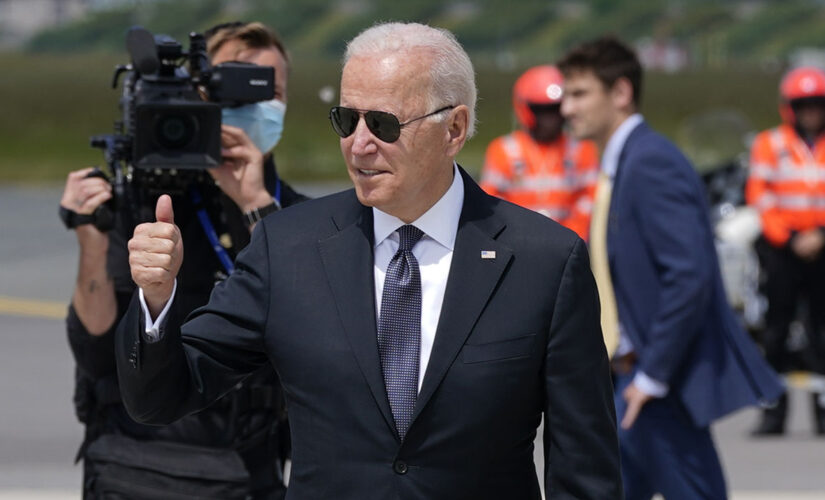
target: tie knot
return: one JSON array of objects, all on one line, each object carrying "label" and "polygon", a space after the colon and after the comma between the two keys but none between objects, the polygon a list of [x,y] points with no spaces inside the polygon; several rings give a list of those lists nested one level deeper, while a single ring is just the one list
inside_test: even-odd
[{"label": "tie knot", "polygon": [[410,251],[421,238],[424,233],[416,227],[412,225],[404,225],[399,228],[398,231],[400,238],[399,251]]}]

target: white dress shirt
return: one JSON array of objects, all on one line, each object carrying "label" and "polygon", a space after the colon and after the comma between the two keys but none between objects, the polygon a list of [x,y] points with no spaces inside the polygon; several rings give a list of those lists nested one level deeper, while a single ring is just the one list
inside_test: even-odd
[{"label": "white dress shirt", "polygon": [[[452,184],[440,200],[412,224],[425,233],[411,251],[419,263],[422,290],[421,335],[421,345],[418,387],[420,389],[430,356],[439,319],[452,259],[457,230],[464,199],[464,189],[462,177],[454,163]],[[373,207],[374,227],[374,270],[376,311],[380,314],[382,297],[386,270],[399,245],[399,236],[396,230],[406,224],[401,220]],[[146,328],[145,332],[150,342],[160,339],[160,328],[172,303],[171,299],[153,323],[141,290],[139,296],[144,315]]]},{"label": "white dress shirt", "polygon": [[[644,121],[642,114],[636,113],[626,118],[610,137],[602,155],[600,166],[601,170],[609,177],[612,183],[615,178],[619,164],[619,157],[632,131]],[[656,397],[664,397],[669,391],[668,384],[651,378],[643,372],[637,371],[633,381],[637,388],[646,394]],[[619,343],[614,356],[618,357],[631,353],[634,348],[629,338],[623,334],[623,327],[620,320],[619,329],[620,334]]]},{"label": "white dress shirt", "polygon": [[[421,346],[418,385],[419,391],[421,386],[431,353],[442,305],[451,264],[459,220],[464,198],[464,188],[461,176],[454,165],[454,179],[449,189],[436,204],[411,224],[425,233],[411,251],[419,263],[421,282],[422,301],[421,322]],[[402,220],[373,207],[374,225],[374,270],[376,311],[380,315],[386,270],[399,245],[399,235],[396,230],[405,224]]]}]

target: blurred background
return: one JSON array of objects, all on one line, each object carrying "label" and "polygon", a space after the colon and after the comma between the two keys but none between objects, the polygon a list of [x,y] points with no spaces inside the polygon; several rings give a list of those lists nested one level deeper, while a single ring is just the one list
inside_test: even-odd
[{"label": "blurred background", "polygon": [[458,159],[474,174],[480,168],[485,147],[493,137],[509,132],[513,125],[510,101],[511,84],[525,67],[553,61],[578,41],[611,32],[636,45],[648,70],[643,112],[654,127],[670,136],[686,151],[700,170],[714,167],[745,150],[748,133],[778,122],[776,88],[783,69],[802,63],[825,64],[825,3],[819,0],[519,0],[408,0],[400,3],[371,0],[0,0],[0,181],[64,180],[66,172],[87,165],[102,163],[102,155],[88,146],[89,135],[111,132],[120,91],[110,88],[114,65],[129,62],[123,39],[129,26],[140,25],[156,33],[169,34],[188,47],[187,34],[229,20],[259,20],[279,30],[293,58],[285,136],[277,150],[278,166],[286,178],[297,180],[328,180],[345,179],[337,141],[327,121],[327,109],[337,101],[340,61],[345,42],[361,30],[379,20],[415,20],[451,29],[471,54],[478,74],[480,128]]}]

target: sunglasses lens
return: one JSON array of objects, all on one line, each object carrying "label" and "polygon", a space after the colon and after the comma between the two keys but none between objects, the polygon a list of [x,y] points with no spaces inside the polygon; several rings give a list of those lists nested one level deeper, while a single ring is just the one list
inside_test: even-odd
[{"label": "sunglasses lens", "polygon": [[[384,142],[391,143],[396,141],[400,135],[400,124],[397,118],[393,114],[379,111],[367,111],[364,115],[365,122],[368,128],[375,137]],[[330,121],[334,130],[340,137],[345,138],[353,134],[357,127],[360,116],[359,110],[338,106],[331,108],[329,116]]]},{"label": "sunglasses lens", "polygon": [[381,141],[389,143],[395,142],[400,137],[400,125],[398,119],[392,114],[386,112],[376,111],[370,111],[365,114],[366,124],[370,131]]},{"label": "sunglasses lens", "polygon": [[336,106],[331,109],[329,117],[334,130],[340,137],[345,138],[351,135],[355,131],[359,119],[359,115],[357,111],[352,109]]}]

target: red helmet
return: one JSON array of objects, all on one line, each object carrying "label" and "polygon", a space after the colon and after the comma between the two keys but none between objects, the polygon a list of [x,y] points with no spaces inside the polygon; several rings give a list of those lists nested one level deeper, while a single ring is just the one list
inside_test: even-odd
[{"label": "red helmet", "polygon": [[795,117],[790,104],[793,100],[812,97],[820,97],[825,98],[825,71],[814,67],[807,66],[797,68],[787,73],[783,78],[780,84],[780,114],[785,122],[791,124],[795,124]]},{"label": "red helmet", "polygon": [[534,127],[536,123],[536,117],[529,107],[530,104],[560,104],[562,96],[563,75],[555,66],[547,65],[532,67],[521,75],[516,82],[513,89],[513,107],[518,121],[525,127],[529,129]]}]

